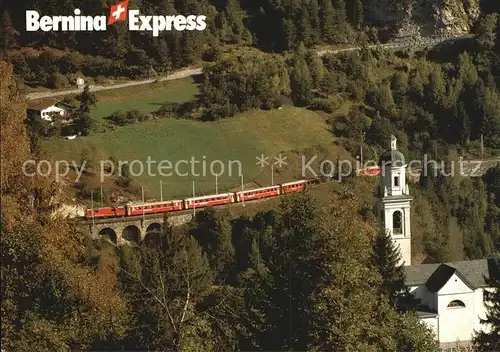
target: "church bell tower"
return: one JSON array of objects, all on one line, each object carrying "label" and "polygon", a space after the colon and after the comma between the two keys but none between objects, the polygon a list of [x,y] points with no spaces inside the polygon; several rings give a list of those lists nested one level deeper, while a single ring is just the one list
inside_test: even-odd
[{"label": "church bell tower", "polygon": [[386,151],[380,158],[380,169],[379,202],[378,207],[386,232],[388,232],[400,251],[403,266],[411,265],[411,239],[410,216],[410,204],[412,199],[409,195],[409,188],[406,182],[406,170],[407,166],[404,155],[397,150],[397,140],[395,136],[391,136],[390,150]]}]

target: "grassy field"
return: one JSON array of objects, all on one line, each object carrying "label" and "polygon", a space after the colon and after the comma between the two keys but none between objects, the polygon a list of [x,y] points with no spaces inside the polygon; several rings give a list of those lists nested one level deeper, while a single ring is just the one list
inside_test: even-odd
[{"label": "grassy field", "polygon": [[[101,154],[100,158],[112,157],[122,161],[139,160],[147,171],[148,157],[157,162],[168,159],[174,167],[177,161],[194,159],[200,162],[194,170],[201,176],[170,176],[166,177],[145,175],[137,177],[138,182],[145,186],[148,198],[159,198],[160,179],[163,180],[164,197],[186,196],[192,193],[192,181],[195,181],[196,193],[211,193],[215,188],[215,179],[210,172],[210,165],[215,160],[221,160],[226,172],[219,179],[219,191],[239,187],[238,164],[229,164],[230,160],[239,161],[244,175],[244,183],[250,182],[263,173],[269,176],[259,178],[259,184],[270,184],[270,166],[264,169],[256,165],[256,157],[262,154],[267,157],[277,156],[282,152],[299,159],[298,151],[308,147],[331,144],[333,139],[323,118],[315,112],[292,107],[286,107],[280,110],[268,111],[253,111],[241,114],[233,118],[212,122],[177,119],[164,119],[125,126],[109,132],[96,134],[74,140],[57,139],[43,142],[44,149],[54,158],[58,160],[79,161],[82,148],[93,148]],[[300,178],[300,172],[287,171],[287,178]],[[181,173],[187,173],[190,167],[184,164],[179,168]],[[280,171],[278,167],[275,172],[275,183],[280,180]],[[202,160],[206,160],[206,176],[203,176]],[[158,174],[157,164],[152,164],[152,173]],[[134,173],[138,173],[140,169],[139,162],[135,163]],[[219,164],[214,164],[216,174],[220,169]],[[296,165],[300,160],[287,160]]]},{"label": "grassy field", "polygon": [[[271,184],[271,166],[262,168],[256,164],[256,157],[263,155],[271,161],[281,153],[288,158],[286,166],[274,168],[274,182],[278,183],[300,178],[300,160],[302,152],[333,156],[340,148],[335,146],[324,115],[304,109],[287,106],[281,109],[272,111],[250,111],[234,117],[214,122],[203,122],[195,120],[164,118],[125,126],[73,140],[60,139],[44,140],[42,146],[52,159],[80,162],[83,148],[93,149],[93,159],[102,160],[112,157],[116,160],[130,163],[135,160],[132,171],[139,174],[142,164],[145,173],[135,179],[144,186],[149,199],[160,199],[160,180],[163,181],[163,197],[185,197],[192,194],[192,182],[195,182],[196,194],[212,194],[215,189],[215,176],[209,171],[212,163],[217,174],[223,164],[224,172],[218,179],[219,192],[241,188],[239,169],[243,171],[245,188]],[[97,93],[98,102],[91,112],[94,119],[100,119],[119,109],[125,111],[133,109],[148,112],[157,110],[162,104],[184,102],[194,99],[198,86],[191,78],[151,85],[101,92]],[[191,164],[179,163],[179,172],[191,174],[187,176],[178,175],[160,176],[157,163],[166,160],[172,164],[172,169],[163,171],[167,173],[173,171],[177,162],[185,160],[190,162],[194,158],[197,163],[194,170],[199,176],[192,175]],[[147,171],[148,156],[151,161],[151,173]]]},{"label": "grassy field", "polygon": [[198,90],[197,84],[190,78],[182,79],[147,85],[97,92],[96,95],[98,101],[95,107],[92,108],[91,114],[94,119],[101,119],[109,115],[114,111],[119,110],[128,111],[133,109],[148,113],[158,110],[163,104],[187,102],[193,99]]}]

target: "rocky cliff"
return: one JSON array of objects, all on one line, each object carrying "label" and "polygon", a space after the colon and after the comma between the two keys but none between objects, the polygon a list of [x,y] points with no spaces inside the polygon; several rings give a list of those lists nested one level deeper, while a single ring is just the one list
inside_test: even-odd
[{"label": "rocky cliff", "polygon": [[367,23],[391,28],[397,36],[420,35],[424,36],[435,35],[457,35],[469,33],[475,20],[480,16],[480,0],[368,0],[364,2],[365,4],[365,11]]}]

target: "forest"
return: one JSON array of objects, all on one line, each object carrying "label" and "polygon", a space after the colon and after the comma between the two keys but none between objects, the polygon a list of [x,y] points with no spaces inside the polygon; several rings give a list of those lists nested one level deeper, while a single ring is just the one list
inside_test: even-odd
[{"label": "forest", "polygon": [[[376,0],[245,1],[227,0],[130,0],[130,7],[139,7],[144,13],[205,14],[210,21],[206,32],[165,33],[157,38],[129,31],[121,22],[99,37],[85,33],[26,33],[23,28],[25,8],[54,13],[70,13],[77,3],[72,0],[24,0],[0,4],[0,105],[2,154],[1,285],[2,345],[9,351],[166,350],[171,351],[286,350],[337,351],[440,351],[429,330],[419,323],[414,311],[417,304],[409,298],[396,250],[374,216],[369,216],[353,179],[333,190],[329,201],[319,201],[307,193],[284,198],[278,208],[232,219],[223,209],[200,212],[188,226],[164,229],[147,237],[140,245],[116,247],[104,239],[90,240],[74,222],[51,217],[58,205],[51,201],[61,190],[57,184],[41,177],[29,178],[21,173],[23,161],[43,158],[35,137],[43,131],[27,128],[23,84],[35,84],[52,88],[68,87],[80,73],[97,81],[109,77],[145,78],[202,61],[206,62],[197,100],[179,108],[184,118],[199,116],[208,123],[253,109],[270,110],[289,104],[327,114],[331,133],[354,156],[362,145],[371,159],[386,149],[390,134],[397,135],[400,150],[410,158],[422,158],[425,154],[450,162],[465,154],[473,157],[481,137],[490,156],[497,157],[500,143],[500,2],[493,0],[481,2],[483,15],[473,28],[474,37],[456,45],[439,47],[427,52],[390,52],[365,46],[384,40],[384,31],[371,14]],[[437,173],[424,176],[411,187],[415,249],[439,261],[482,258],[500,250],[500,164],[478,178],[446,177]],[[99,133],[90,115],[94,98],[86,89],[80,97],[75,127],[84,134]],[[354,43],[363,47],[358,53],[318,56],[313,49],[316,45]],[[107,1],[78,1],[83,13],[107,15]],[[112,124],[142,123],[143,117],[135,113],[116,112],[107,119]],[[229,47],[253,47],[251,53],[224,55]],[[342,106],[349,106],[346,113],[333,114]]]},{"label": "forest", "polygon": [[[301,42],[307,47],[328,44],[349,44],[384,41],[393,37],[397,26],[404,21],[404,7],[408,3],[391,0],[315,0],[305,1],[289,0],[283,1],[255,0],[129,0],[129,8],[139,8],[142,13],[175,15],[202,14],[207,16],[207,31],[164,32],[158,38],[144,32],[129,32],[126,23],[116,23],[103,33],[83,32],[25,32],[25,9],[36,10],[43,14],[71,14],[76,5],[86,15],[108,15],[109,7],[114,2],[106,0],[93,1],[55,0],[24,0],[16,2],[3,2],[0,6],[0,56],[13,63],[16,73],[28,83],[58,88],[73,84],[79,75],[98,81],[108,77],[126,77],[131,78],[148,77],[192,64],[202,59],[210,62],[218,59],[225,48],[233,46],[250,46],[269,52],[280,52],[296,49]],[[498,2],[491,0],[480,0],[480,6],[483,14],[499,12]],[[395,12],[388,21],[381,23],[378,13],[383,13],[392,8]]]},{"label": "forest", "polygon": [[[51,213],[57,205],[50,201],[58,191],[58,185],[42,177],[28,178],[21,173],[21,165],[25,159],[42,157],[30,150],[30,141],[23,123],[25,118],[24,103],[16,87],[11,66],[0,62],[2,142],[3,146],[2,191],[2,343],[8,350],[27,351],[148,350],[186,351],[325,350],[383,350],[440,351],[430,332],[420,324],[413,311],[417,303],[410,299],[404,285],[404,271],[397,265],[399,253],[374,217],[363,217],[363,204],[348,183],[333,191],[329,202],[320,202],[307,193],[285,198],[277,209],[231,220],[223,211],[211,210],[200,212],[190,225],[150,233],[139,246],[114,246],[104,239],[92,241],[71,221],[52,218]],[[448,196],[447,183],[428,178],[422,180],[422,189],[439,198],[431,211],[448,204],[456,206],[455,213],[465,212],[480,225],[484,225],[477,213],[481,200],[459,195],[453,199]],[[485,183],[484,194],[492,194],[487,216],[498,210],[500,167],[496,167],[474,185],[473,193]],[[476,223],[467,221],[474,231]]]},{"label": "forest", "polygon": [[357,196],[347,189],[340,190],[326,208],[307,194],[285,199],[278,209],[230,221],[226,215],[215,211],[201,212],[189,226],[174,228],[167,228],[146,238],[140,246],[114,246],[105,240],[91,240],[71,221],[50,217],[55,205],[51,200],[59,186],[41,177],[29,178],[22,174],[20,165],[28,158],[41,158],[30,151],[30,141],[24,127],[24,103],[15,85],[11,66],[0,62],[2,142],[6,152],[2,154],[2,268],[2,346],[8,350],[25,351],[149,350],[188,351],[269,350],[392,350],[439,351],[428,329],[419,323],[411,309],[413,303],[407,302],[402,269],[396,265],[399,256],[390,239],[374,221],[364,221],[352,216],[353,210],[361,208]]}]

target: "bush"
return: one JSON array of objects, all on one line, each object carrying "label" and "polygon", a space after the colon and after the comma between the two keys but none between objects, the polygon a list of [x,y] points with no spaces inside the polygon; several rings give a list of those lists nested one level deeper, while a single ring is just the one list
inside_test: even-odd
[{"label": "bush", "polygon": [[115,111],[104,119],[109,120],[115,124],[121,126],[123,126],[130,123],[134,123],[136,121],[132,121],[132,122],[127,120],[127,116],[125,112],[120,110],[116,111]]},{"label": "bush", "polygon": [[173,103],[169,103],[169,104],[162,105],[155,113],[154,111],[154,115],[160,117],[174,117],[176,113],[177,109],[177,104]]},{"label": "bush", "polygon": [[346,89],[352,99],[359,101],[360,101],[364,100],[365,92],[362,86],[359,84],[353,82],[349,82],[347,85]]},{"label": "bush", "polygon": [[95,83],[100,85],[104,85],[108,83],[110,81],[107,78],[101,75],[100,75],[95,78]]},{"label": "bush", "polygon": [[138,121],[140,122],[147,121],[150,117],[150,115],[140,111],[136,110],[131,110],[126,113],[126,117],[128,121],[134,121],[130,123],[133,123]]},{"label": "bush", "polygon": [[340,95],[333,96],[330,100],[332,107],[333,111],[337,110],[338,109],[344,104],[345,100],[343,96],[339,94]]},{"label": "bush", "polygon": [[83,78],[83,74],[81,72],[78,72],[74,73],[70,73],[66,74],[66,77],[70,85],[75,86],[78,78]]},{"label": "bush", "polygon": [[207,49],[203,55],[202,59],[205,61],[211,62],[215,62],[219,60],[220,60],[222,53],[220,46],[211,46],[211,47]]},{"label": "bush", "polygon": [[193,101],[189,101],[178,105],[176,109],[177,115],[178,116],[186,118],[189,118],[193,112],[195,110],[199,107],[197,103]]},{"label": "bush", "polygon": [[62,74],[58,72],[57,72],[48,76],[47,81],[47,86],[52,89],[58,89],[66,87],[70,84],[69,83],[66,77]]},{"label": "bush", "polygon": [[116,180],[117,185],[121,187],[127,191],[132,194],[140,194],[141,190],[141,188],[139,184],[138,184],[136,180],[129,176],[121,176]]},{"label": "bush", "polygon": [[133,124],[137,122],[141,122],[149,120],[151,116],[150,114],[147,114],[137,110],[133,110],[126,112],[119,110],[114,112],[110,115],[105,118],[105,119],[110,121],[114,124],[119,126],[123,126],[129,124]]},{"label": "bush", "polygon": [[327,99],[315,99],[312,104],[310,108],[313,110],[319,110],[323,111],[327,113],[332,113],[334,109],[331,101]]},{"label": "bush", "polygon": [[78,193],[79,198],[89,200],[93,198],[94,203],[94,207],[101,206],[101,199],[102,201],[102,205],[110,204],[110,197],[106,188],[102,187],[102,195],[101,192],[101,187],[93,188],[89,179],[84,179],[81,183],[77,185]]}]

